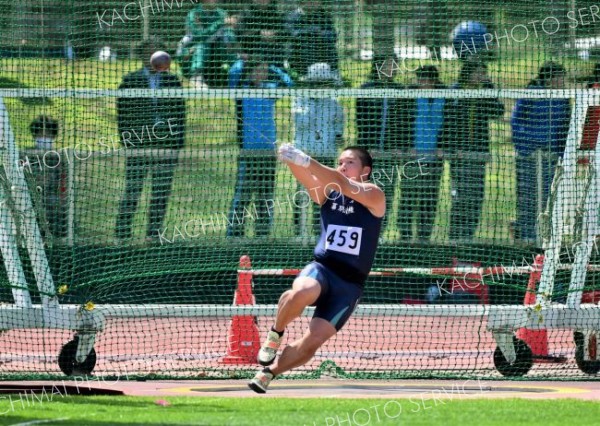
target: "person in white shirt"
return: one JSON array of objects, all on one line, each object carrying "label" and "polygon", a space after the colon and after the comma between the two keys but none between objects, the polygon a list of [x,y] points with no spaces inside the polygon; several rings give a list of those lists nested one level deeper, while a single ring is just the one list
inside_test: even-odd
[{"label": "person in white shirt", "polygon": [[[345,120],[344,110],[336,98],[318,98],[302,97],[294,99],[292,107],[295,129],[294,146],[309,154],[322,164],[333,167],[338,153],[338,147],[342,145]],[[309,67],[306,75],[303,79],[304,87],[311,88],[333,88],[341,86],[341,82],[338,72],[333,70],[328,63],[315,63]],[[294,222],[298,234],[304,236],[308,234],[307,227],[307,213],[314,218],[312,222],[315,236],[320,232],[319,223],[319,212],[310,201],[307,195],[305,204],[298,198],[297,207],[294,211]],[[299,184],[298,191],[303,190]]]}]

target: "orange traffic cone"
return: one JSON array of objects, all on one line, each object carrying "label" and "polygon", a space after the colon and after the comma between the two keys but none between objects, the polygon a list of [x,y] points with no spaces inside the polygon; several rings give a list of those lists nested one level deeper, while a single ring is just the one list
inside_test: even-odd
[{"label": "orange traffic cone", "polygon": [[[533,330],[525,328],[520,328],[515,335],[529,345],[532,351],[533,359],[536,362],[564,362],[567,358],[560,356],[552,356],[548,355],[548,337],[546,329]],[[535,257],[533,266],[534,268],[530,275],[524,301],[524,305],[536,305],[536,288],[541,279],[542,270],[544,259],[544,255],[540,254]]]},{"label": "orange traffic cone", "polygon": [[[227,355],[219,361],[223,364],[255,364],[257,355],[260,347],[259,333],[255,317],[251,315],[234,315],[230,324],[228,334],[227,351]],[[238,271],[238,283],[234,298],[234,305],[255,305],[255,300],[252,289],[253,285],[251,273],[244,270],[250,270],[251,266],[251,262],[249,256],[245,255],[240,258],[240,271]]]}]

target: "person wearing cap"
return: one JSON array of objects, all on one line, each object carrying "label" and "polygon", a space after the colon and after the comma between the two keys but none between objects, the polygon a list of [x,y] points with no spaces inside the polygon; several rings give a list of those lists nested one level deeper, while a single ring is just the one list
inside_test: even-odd
[{"label": "person wearing cap", "polygon": [[[571,111],[569,99],[519,99],[514,108],[511,121],[512,129],[512,140],[516,154],[517,196],[517,218],[515,229],[515,238],[526,244],[535,244],[537,240],[536,223],[538,216],[537,205],[545,206],[554,176],[554,172],[558,159],[563,155],[569,128]],[[527,89],[564,89],[566,70],[562,65],[554,62],[547,62],[539,68],[538,76],[528,84]],[[538,177],[541,173],[542,200],[538,200]],[[538,153],[542,154],[541,170],[538,170]]]},{"label": "person wearing cap", "polygon": [[[413,221],[413,214],[416,215],[417,238],[422,241],[429,240],[432,233],[436,212],[440,184],[443,168],[443,160],[440,154],[439,140],[443,129],[445,98],[416,98],[411,112],[413,144],[411,148],[412,160],[404,165],[400,183],[401,191],[398,213],[398,222],[402,239],[407,240],[412,239]],[[415,89],[443,89],[447,87],[440,81],[438,69],[433,65],[427,65],[416,69],[417,84],[408,88]]]},{"label": "person wearing cap", "polygon": [[[341,146],[344,128],[344,111],[337,98],[294,98],[292,107],[295,129],[295,146],[315,158],[321,163],[327,166],[333,167],[337,156],[337,146]],[[308,88],[332,88],[341,86],[341,81],[337,72],[333,71],[329,63],[314,63],[308,69],[307,75],[303,79],[304,86]],[[299,235],[305,234],[302,224],[302,217],[307,211],[312,211],[313,227],[316,235],[320,231],[319,224],[319,212],[308,199],[306,208],[303,203],[294,210],[294,222]]]},{"label": "person wearing cap", "polygon": [[[356,118],[357,144],[370,150],[380,165],[373,172],[373,179],[381,186],[386,196],[386,210],[391,213],[396,188],[402,168],[402,160],[400,155],[410,149],[412,145],[412,125],[409,113],[414,100],[391,97],[383,98],[357,98],[356,103]],[[394,81],[399,68],[393,55],[387,56],[376,56],[373,61],[369,80],[360,89],[400,90],[406,87]],[[384,219],[384,229],[389,224],[389,214]]]}]

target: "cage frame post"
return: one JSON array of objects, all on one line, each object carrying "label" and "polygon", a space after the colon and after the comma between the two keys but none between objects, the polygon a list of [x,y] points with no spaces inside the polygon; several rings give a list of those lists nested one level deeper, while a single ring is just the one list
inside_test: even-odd
[{"label": "cage frame post", "polygon": [[[0,149],[2,153],[2,163],[7,181],[5,187],[0,186],[0,229],[4,237],[0,243],[5,265],[13,290],[14,306],[0,306],[0,330],[19,329],[67,329],[82,333],[83,337],[78,340],[76,360],[85,359],[93,349],[96,333],[104,329],[105,318],[101,311],[93,312],[87,311],[80,306],[60,307],[55,286],[38,223],[16,144],[15,136],[10,123],[8,112],[1,96],[0,98]],[[22,260],[18,253],[18,243],[15,236],[17,227],[14,215],[20,215],[20,230],[24,236],[24,242],[29,255],[36,283],[41,296],[41,304],[37,305],[32,304],[24,273]],[[9,197],[12,201],[11,207],[5,202]]]}]

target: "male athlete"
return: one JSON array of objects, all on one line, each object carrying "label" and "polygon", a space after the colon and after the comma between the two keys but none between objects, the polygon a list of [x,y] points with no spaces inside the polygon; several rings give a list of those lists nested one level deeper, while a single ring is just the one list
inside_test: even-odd
[{"label": "male athlete", "polygon": [[[257,393],[265,393],[270,383],[276,376],[308,362],[322,345],[342,328],[354,310],[363,292],[364,285],[373,263],[381,229],[382,219],[385,213],[385,196],[381,189],[368,181],[373,165],[372,157],[365,149],[358,147],[348,147],[339,156],[337,169],[326,167],[291,145],[285,144],[278,149],[279,159],[286,163],[296,178],[308,191],[312,200],[321,206],[321,235],[314,251],[314,260],[305,267],[294,281],[291,289],[282,294],[279,301],[275,322],[258,354],[258,362],[265,367],[247,385]],[[277,353],[282,341],[284,331],[288,324],[299,316],[308,305],[316,307],[314,315],[304,336],[287,346],[276,361]]]}]

